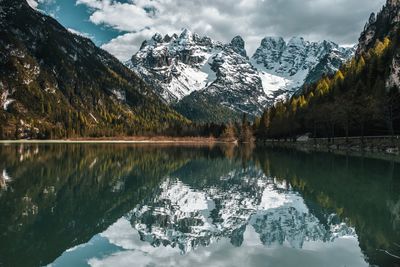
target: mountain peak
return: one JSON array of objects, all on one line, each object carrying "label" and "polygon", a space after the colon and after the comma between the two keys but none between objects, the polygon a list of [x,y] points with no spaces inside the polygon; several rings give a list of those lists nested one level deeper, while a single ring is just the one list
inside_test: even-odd
[{"label": "mountain peak", "polygon": [[307,43],[306,42],[303,37],[296,36],[294,37],[293,37],[289,40],[288,45],[299,45],[303,46]]},{"label": "mountain peak", "polygon": [[387,0],[387,6],[399,6],[400,4],[400,0]]},{"label": "mountain peak", "polygon": [[245,43],[242,37],[240,36],[235,36],[230,43],[230,45],[235,52],[243,56],[243,57],[247,57],[247,54],[245,48]]},{"label": "mountain peak", "polygon": [[285,41],[282,37],[278,37],[268,36],[264,38],[263,38],[261,42],[261,44],[265,43],[269,43],[273,42],[278,43],[285,42]]},{"label": "mountain peak", "polygon": [[160,33],[156,33],[152,36],[152,40],[157,41],[155,42],[161,43],[163,39],[163,37]]},{"label": "mountain peak", "polygon": [[332,50],[333,49],[338,49],[339,47],[339,45],[331,41],[325,40],[321,42],[320,45],[321,45],[325,48],[324,49]]},{"label": "mountain peak", "polygon": [[179,37],[182,43],[190,42],[199,40],[200,38],[200,37],[197,33],[193,33],[193,32],[186,28],[184,28],[181,33]]},{"label": "mountain peak", "polygon": [[286,44],[285,40],[281,37],[266,37],[262,39],[261,44],[260,46],[267,49],[275,49],[282,50],[286,45]]},{"label": "mountain peak", "polygon": [[373,11],[370,16],[369,21],[369,22],[367,23],[372,24],[376,22],[376,15]]},{"label": "mountain peak", "polygon": [[238,35],[239,36],[235,36],[231,41],[231,45],[233,45],[237,46],[241,48],[244,48],[245,44],[245,43],[242,37]]},{"label": "mountain peak", "polygon": [[[130,67],[152,86],[159,96],[189,118],[198,122],[225,121],[236,118],[239,113],[246,112],[250,115],[258,115],[266,105],[271,104],[276,100],[285,98],[302,86],[306,80],[308,73],[313,73],[312,78],[320,78],[321,75],[335,72],[342,62],[347,59],[350,53],[331,42],[309,42],[300,37],[291,38],[289,47],[282,37],[265,37],[251,60],[246,55],[245,42],[241,36],[236,36],[227,44],[223,44],[205,36],[199,36],[185,28],[177,39],[172,37],[170,41],[165,41],[166,36],[161,44],[148,42],[150,47],[157,45],[157,49],[141,49],[132,59]],[[317,63],[326,57],[322,64]],[[313,70],[318,64],[319,70]],[[243,104],[243,99],[249,100]]]},{"label": "mountain peak", "polygon": [[192,33],[189,29],[185,28],[183,28],[180,36],[184,37],[187,36],[191,36],[192,34]]},{"label": "mountain peak", "polygon": [[305,83],[312,82],[325,74],[330,74],[336,72],[340,65],[352,55],[351,49],[343,48],[336,44],[330,41],[312,42],[306,40],[302,37],[292,37],[287,44],[282,37],[267,37],[262,40],[261,45],[251,59],[257,64],[257,67],[262,74],[263,84],[264,89],[269,91],[270,98],[277,99],[281,99],[291,95],[300,88]]}]

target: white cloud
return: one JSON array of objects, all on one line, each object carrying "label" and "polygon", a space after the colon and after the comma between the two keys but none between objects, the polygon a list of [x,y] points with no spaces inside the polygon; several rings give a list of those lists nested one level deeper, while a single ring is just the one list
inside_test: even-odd
[{"label": "white cloud", "polygon": [[91,13],[89,20],[98,25],[106,25],[121,31],[129,32],[112,40],[103,47],[121,59],[126,60],[139,48],[142,41],[157,32],[164,34],[175,32],[179,33],[182,28],[188,28],[202,35],[207,35],[217,40],[228,42],[236,35],[241,35],[246,41],[249,54],[253,53],[258,46],[262,38],[266,36],[281,36],[285,38],[299,35],[311,40],[317,40],[328,39],[343,44],[355,43],[370,13],[379,10],[386,0],[364,0],[362,4],[357,0],[306,0],[302,1],[294,0],[279,1],[273,0],[204,0],[200,1],[178,0],[131,0],[127,3],[122,3],[115,0],[77,0],[76,4],[82,4],[88,6]]},{"label": "white cloud", "polygon": [[108,43],[100,47],[112,54],[116,57],[122,61],[127,61],[132,55],[138,51],[139,45],[142,41],[148,39],[152,36],[153,32],[149,30],[147,30],[137,33],[129,33],[119,36]]},{"label": "white cloud", "polygon": [[140,30],[149,25],[153,24],[152,20],[143,8],[144,7],[133,4],[114,2],[107,0],[103,1],[89,0],[78,0],[76,4],[84,4],[96,10],[91,14],[90,19],[94,24],[106,24],[116,29],[123,31],[135,31]]}]

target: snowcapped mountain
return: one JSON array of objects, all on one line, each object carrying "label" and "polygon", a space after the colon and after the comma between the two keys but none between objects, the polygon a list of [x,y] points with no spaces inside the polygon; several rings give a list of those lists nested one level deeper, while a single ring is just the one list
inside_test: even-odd
[{"label": "snowcapped mountain", "polygon": [[222,43],[214,42],[210,38],[206,37],[201,38],[199,35],[191,33],[189,30],[185,29],[179,36],[175,34],[171,36],[163,36],[156,34],[149,40],[144,41],[140,49],[127,64],[130,68],[134,70],[144,78],[146,82],[152,85],[156,91],[163,99],[169,103],[178,101],[187,95],[197,90],[203,89],[215,79],[215,74],[211,69],[208,63],[212,56],[223,49]]},{"label": "snowcapped mountain", "polygon": [[[262,87],[262,82],[257,71],[251,64],[247,56],[243,39],[239,36],[235,37],[230,44],[224,44],[212,40],[208,37],[202,37],[185,29],[179,36],[175,34],[171,36],[167,35],[163,37],[159,34],[154,35],[150,40],[144,41],[138,53],[126,64],[155,89],[156,93],[168,103],[179,106],[175,107],[183,114],[192,119],[201,119],[210,118],[211,114],[204,114],[211,109],[204,109],[204,105],[210,104],[215,107],[221,108],[221,117],[233,117],[244,112],[255,115],[260,114],[268,103],[268,99]],[[202,105],[195,105],[202,100],[206,103]],[[219,113],[214,109],[211,113]],[[219,118],[213,118],[213,122]]]},{"label": "snowcapped mountain", "polygon": [[306,82],[312,82],[317,80],[324,74],[330,74],[337,70],[341,64],[352,56],[354,50],[340,47],[334,43],[326,41],[319,43],[306,42],[303,38],[292,38],[287,44],[283,38],[266,37],[262,40],[261,45],[250,60],[246,53],[244,40],[240,36],[234,37],[228,45],[215,41],[208,37],[202,37],[185,29],[180,35],[164,36],[156,34],[149,40],[144,41],[139,51],[126,64],[148,83],[152,86],[158,95],[182,114],[192,120],[206,122],[215,122],[238,118],[243,113],[258,115],[268,106],[280,99],[291,95]]},{"label": "snowcapped mountain", "polygon": [[287,43],[282,37],[266,37],[261,41],[261,45],[250,60],[258,69],[263,82],[263,87],[268,96],[275,100],[285,98],[293,94],[306,83],[311,83],[316,81],[325,74],[332,74],[337,71],[341,65],[353,56],[354,52],[354,48],[344,48],[330,41],[314,42],[310,42],[301,37],[293,37]]}]

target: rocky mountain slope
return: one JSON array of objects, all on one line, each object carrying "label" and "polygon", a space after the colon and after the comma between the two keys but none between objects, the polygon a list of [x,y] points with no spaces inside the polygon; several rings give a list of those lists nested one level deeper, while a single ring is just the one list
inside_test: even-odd
[{"label": "rocky mountain slope", "polygon": [[294,37],[287,42],[282,38],[267,37],[263,39],[260,46],[256,51],[252,58],[252,62],[258,69],[263,82],[263,86],[269,97],[275,100],[279,99],[283,99],[293,94],[306,83],[309,84],[318,80],[324,75],[334,74],[344,62],[348,61],[352,56],[354,52],[354,48],[344,48],[330,41],[314,42],[309,42],[300,37]]},{"label": "rocky mountain slope", "polygon": [[[263,138],[273,138],[290,137],[307,133],[313,133],[317,137],[352,136],[365,136],[396,135],[400,129],[400,44],[399,40],[400,28],[400,0],[388,0],[377,15],[371,15],[360,37],[355,55],[348,63],[343,65],[335,74],[328,77],[324,77],[313,84],[308,86],[299,94],[279,105],[279,112],[271,108],[269,112],[274,113],[272,117],[267,117],[268,113],[263,114],[267,121],[264,125],[268,125],[268,132],[263,132]],[[316,126],[318,122],[324,122],[326,126]]]},{"label": "rocky mountain slope", "polygon": [[184,118],[162,103],[143,81],[111,55],[97,47],[88,39],[71,33],[50,17],[32,9],[24,0],[0,0],[0,138],[56,138],[74,136],[88,136],[143,133],[157,129],[161,129],[171,123],[186,122]]},{"label": "rocky mountain slope", "polygon": [[366,53],[369,49],[373,48],[377,40],[381,40],[387,36],[391,36],[396,33],[399,28],[400,18],[400,0],[387,0],[386,4],[383,8],[378,14],[372,13],[363,31],[360,36],[359,41],[357,48],[356,55],[358,56],[362,54],[362,53]]},{"label": "rocky mountain slope", "polygon": [[224,44],[212,40],[208,37],[202,37],[186,29],[179,35],[168,36],[163,37],[158,34],[154,35],[151,40],[143,42],[140,50],[127,65],[132,69],[154,88],[159,95],[168,103],[174,104],[177,110],[195,120],[206,121],[225,121],[245,112],[251,114],[259,114],[268,102],[266,95],[262,87],[262,83],[257,71],[251,64],[247,58],[243,39],[239,36],[234,38],[230,44]]},{"label": "rocky mountain slope", "polygon": [[332,42],[310,43],[301,38],[293,38],[287,43],[281,38],[265,38],[252,58],[248,59],[244,40],[239,36],[235,37],[229,44],[224,44],[214,41],[208,37],[202,37],[186,29],[179,35],[167,36],[154,35],[151,40],[144,41],[140,49],[127,64],[133,70],[156,90],[157,94],[167,102],[173,105],[177,111],[196,121],[210,122],[221,121],[238,118],[243,112],[252,115],[259,115],[265,107],[292,94],[306,82],[310,83],[318,79],[324,74],[333,74],[353,53],[353,49],[342,48]]},{"label": "rocky mountain slope", "polygon": [[[387,0],[386,4],[378,14],[372,13],[359,39],[359,43],[357,47],[356,57],[359,58],[365,54],[376,45],[377,41],[382,41],[385,37],[389,38],[392,42],[396,42],[399,33],[400,15],[400,0]],[[400,87],[400,50],[397,43],[394,46],[394,51],[392,61],[386,83],[386,87]]]}]

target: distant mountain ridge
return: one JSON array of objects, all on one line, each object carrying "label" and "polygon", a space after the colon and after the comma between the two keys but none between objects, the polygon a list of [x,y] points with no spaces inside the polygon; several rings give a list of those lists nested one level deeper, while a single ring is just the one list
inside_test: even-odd
[{"label": "distant mountain ridge", "polygon": [[324,75],[330,75],[335,73],[343,63],[349,60],[354,55],[354,48],[344,48],[335,43],[330,41],[314,42],[310,42],[301,37],[293,37],[287,43],[282,37],[266,37],[261,42],[260,46],[252,57],[252,63],[256,66],[259,71],[263,81],[263,86],[271,99],[284,99],[294,93],[305,84],[310,84],[318,80]]},{"label": "distant mountain ridge", "polygon": [[236,36],[229,44],[223,44],[206,36],[202,37],[197,34],[184,29],[180,35],[164,36],[156,34],[149,40],[144,41],[140,49],[126,64],[155,89],[155,91],[166,103],[170,103],[178,112],[195,121],[206,122],[225,122],[231,119],[236,119],[243,113],[247,113],[252,116],[257,116],[261,114],[265,107],[294,94],[304,83],[310,83],[315,81],[325,74],[333,74],[346,61],[353,55],[354,49],[341,47],[333,42],[324,41],[320,43],[307,42],[302,38],[293,38],[287,43],[281,38],[268,37],[263,39],[260,46],[250,60],[247,54],[244,41],[240,36]]}]

